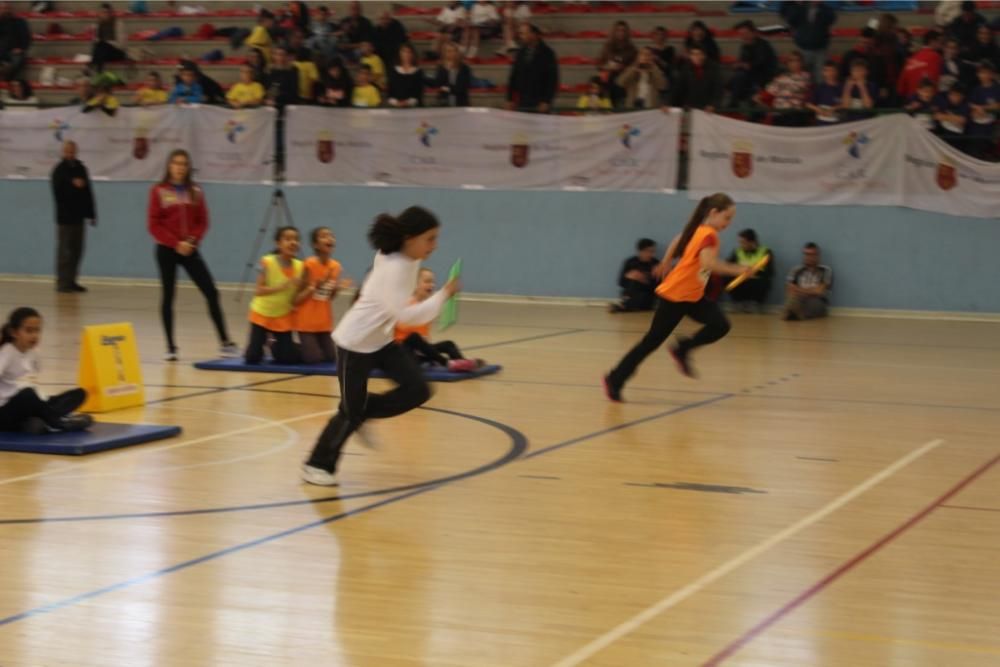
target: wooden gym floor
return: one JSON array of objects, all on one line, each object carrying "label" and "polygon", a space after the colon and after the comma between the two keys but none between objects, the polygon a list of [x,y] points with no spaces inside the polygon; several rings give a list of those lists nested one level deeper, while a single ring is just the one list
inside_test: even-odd
[{"label": "wooden gym floor", "polygon": [[[138,332],[150,405],[104,418],[182,425],[180,438],[77,459],[0,453],[0,665],[7,667],[340,665],[353,667],[741,665],[972,666],[1000,664],[1000,323],[846,318],[787,324],[771,316],[735,315],[731,336],[695,355],[700,381],[680,377],[664,352],[653,355],[625,391],[628,404],[606,402],[597,379],[644,331],[647,315],[611,316],[597,308],[467,303],[450,336],[471,353],[505,366],[502,375],[441,386],[424,409],[372,427],[382,445],[376,452],[349,444],[338,489],[300,484],[297,467],[335,406],[336,378],[200,372],[189,363],[216,355],[204,304],[192,289],[182,289],[178,312],[182,363],[162,364],[156,288],[94,285],[86,296],[55,295],[49,283],[0,281],[2,313],[27,303],[44,311],[44,380],[55,389],[75,381],[79,328],[88,323],[132,321]],[[223,294],[234,335],[244,338],[243,312],[229,292]]]}]

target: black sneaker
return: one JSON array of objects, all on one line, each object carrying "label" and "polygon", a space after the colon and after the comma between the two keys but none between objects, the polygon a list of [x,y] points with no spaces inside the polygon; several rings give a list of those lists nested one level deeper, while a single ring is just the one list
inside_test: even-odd
[{"label": "black sneaker", "polygon": [[690,363],[689,354],[687,351],[682,351],[676,347],[669,347],[668,351],[670,355],[674,360],[680,372],[687,377],[694,379],[697,377]]},{"label": "black sneaker", "polygon": [[85,430],[93,424],[93,419],[90,415],[77,413],[73,413],[59,419],[55,425],[56,430],[66,432],[72,432]]},{"label": "black sneaker", "polygon": [[74,292],[82,293],[89,292],[87,288],[75,282],[70,289]]},{"label": "black sneaker", "polygon": [[620,387],[613,386],[609,376],[604,376],[602,379],[602,386],[607,399],[613,402],[620,403],[624,402],[621,396]]}]

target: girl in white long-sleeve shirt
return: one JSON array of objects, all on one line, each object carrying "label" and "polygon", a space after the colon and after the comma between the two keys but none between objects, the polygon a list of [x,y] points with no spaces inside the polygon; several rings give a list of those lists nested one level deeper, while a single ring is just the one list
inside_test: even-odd
[{"label": "girl in white long-sleeve shirt", "polygon": [[0,335],[0,431],[29,431],[33,432],[56,431],[68,431],[84,429],[93,422],[88,415],[72,414],[86,400],[86,393],[83,389],[77,388],[49,398],[41,390],[36,383],[40,365],[36,350],[41,335],[42,321],[40,314],[34,308],[20,307],[12,312]]},{"label": "girl in white long-sleeve shirt", "polygon": [[[361,287],[360,296],[336,327],[332,335],[337,349],[338,373],[341,395],[339,410],[320,435],[312,453],[303,468],[302,477],[307,482],[320,485],[336,485],[335,473],[343,446],[352,433],[367,419],[392,417],[416,408],[430,398],[431,392],[415,359],[393,341],[395,326],[419,324],[435,319],[446,299],[460,290],[457,280],[449,281],[443,288],[424,301],[411,303],[421,263],[436,249],[440,223],[432,213],[420,207],[410,207],[395,217],[385,213],[377,217],[369,232],[369,240],[377,251],[373,268]],[[378,367],[399,386],[385,394],[370,394],[367,389],[368,375]]]}]

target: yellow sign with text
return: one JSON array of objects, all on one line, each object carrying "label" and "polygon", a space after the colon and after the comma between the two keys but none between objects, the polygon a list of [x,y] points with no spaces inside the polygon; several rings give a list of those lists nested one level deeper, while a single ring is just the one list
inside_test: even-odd
[{"label": "yellow sign with text", "polygon": [[84,327],[81,345],[79,384],[87,393],[87,400],[80,410],[91,412],[102,412],[144,405],[144,388],[134,332],[130,323],[114,323],[88,326]]}]

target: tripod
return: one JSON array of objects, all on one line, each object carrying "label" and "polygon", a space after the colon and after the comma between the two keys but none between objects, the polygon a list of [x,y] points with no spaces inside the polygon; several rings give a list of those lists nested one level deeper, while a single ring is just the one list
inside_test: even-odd
[{"label": "tripod", "polygon": [[252,251],[246,263],[236,298],[237,303],[241,302],[248,278],[256,266],[262,244],[272,225],[277,229],[283,226],[294,226],[294,222],[284,193],[280,188],[276,188],[272,194],[270,202],[257,234]]}]

